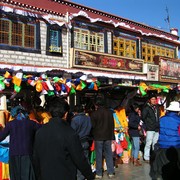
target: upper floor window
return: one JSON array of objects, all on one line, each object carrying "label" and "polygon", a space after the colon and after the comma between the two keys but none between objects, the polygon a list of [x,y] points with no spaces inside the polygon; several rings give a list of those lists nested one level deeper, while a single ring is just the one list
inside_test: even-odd
[{"label": "upper floor window", "polygon": [[159,55],[159,56],[163,56],[173,58],[175,57],[175,47],[173,50],[173,47],[169,48],[171,47],[160,46],[144,42],[142,42],[142,60],[143,58],[145,62],[147,62],[152,63],[153,61],[154,56]]},{"label": "upper floor window", "polygon": [[87,50],[100,52],[104,52],[104,33],[100,32],[91,31],[88,29],[83,29],[75,27],[74,30],[74,47],[77,48]]},{"label": "upper floor window", "polygon": [[47,52],[52,55],[52,54],[57,55],[62,54],[62,35],[61,28],[57,25],[52,25],[50,26],[49,26],[47,30],[48,30],[47,35]]},{"label": "upper floor window", "polygon": [[6,19],[0,19],[0,44],[2,44],[10,46],[16,46],[25,48],[29,48],[36,49],[36,25],[34,24],[28,24],[30,23],[25,24],[21,22],[14,22],[10,20]]},{"label": "upper floor window", "polygon": [[133,58],[137,58],[136,47],[137,49],[136,44],[136,40],[125,36],[124,37],[122,36],[114,36],[113,39],[113,54],[120,56],[128,57]]}]

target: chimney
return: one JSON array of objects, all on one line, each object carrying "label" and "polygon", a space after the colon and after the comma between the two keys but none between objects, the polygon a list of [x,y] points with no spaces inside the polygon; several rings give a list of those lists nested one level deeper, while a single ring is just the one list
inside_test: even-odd
[{"label": "chimney", "polygon": [[178,36],[178,29],[176,28],[171,28],[170,31],[171,34]]}]

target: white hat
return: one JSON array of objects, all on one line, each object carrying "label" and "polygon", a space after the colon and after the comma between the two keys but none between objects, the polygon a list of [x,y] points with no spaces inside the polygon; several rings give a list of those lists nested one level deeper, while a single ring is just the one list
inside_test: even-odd
[{"label": "white hat", "polygon": [[169,107],[166,108],[166,110],[171,111],[180,111],[180,103],[176,101],[172,101],[169,106]]}]

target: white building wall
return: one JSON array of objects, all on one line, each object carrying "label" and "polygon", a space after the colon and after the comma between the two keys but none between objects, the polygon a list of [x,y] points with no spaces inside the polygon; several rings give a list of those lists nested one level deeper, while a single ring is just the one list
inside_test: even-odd
[{"label": "white building wall", "polygon": [[[67,60],[67,30],[64,28],[63,27],[62,34],[62,56],[54,56],[46,55],[46,50],[47,30],[47,26],[45,22],[41,20],[40,25],[40,32],[41,40],[40,38],[41,46],[41,52],[40,54],[36,53],[25,52],[10,50],[1,50],[0,48],[0,63],[9,63],[26,65],[39,66],[57,67],[62,68],[67,68]],[[69,41],[68,43],[71,43],[70,38],[69,36]]]},{"label": "white building wall", "polygon": [[110,32],[107,33],[108,45],[108,53],[112,54],[112,33]]}]

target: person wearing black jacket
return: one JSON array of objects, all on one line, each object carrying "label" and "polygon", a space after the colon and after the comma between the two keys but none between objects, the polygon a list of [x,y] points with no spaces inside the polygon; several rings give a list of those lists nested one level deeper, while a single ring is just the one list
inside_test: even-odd
[{"label": "person wearing black jacket", "polygon": [[78,134],[71,128],[69,124],[66,120],[69,109],[69,105],[66,100],[59,97],[56,97],[50,101],[47,107],[52,116],[52,119],[40,129],[37,132],[35,138],[33,160],[34,162],[35,172],[37,180],[60,180],[58,179],[67,180],[76,180],[76,174],[78,168],[86,179],[90,180],[94,179],[94,175],[92,172],[91,167],[86,158],[84,154]]},{"label": "person wearing black jacket", "polygon": [[102,179],[103,174],[102,170],[103,170],[102,166],[103,152],[105,157],[107,167],[108,177],[113,179],[115,171],[114,173],[114,171],[113,156],[111,147],[112,141],[113,139],[114,141],[114,122],[113,115],[112,111],[104,106],[104,99],[101,98],[101,97],[96,99],[95,105],[97,109],[97,110],[91,113],[92,129],[92,135],[95,142],[96,163],[96,179]]},{"label": "person wearing black jacket", "polygon": [[142,114],[142,119],[145,124],[146,130],[146,138],[144,152],[144,160],[148,163],[149,163],[150,157],[150,153],[151,147],[153,151],[154,149],[154,147],[158,140],[159,136],[159,121],[160,113],[159,106],[157,104],[157,97],[153,94],[151,95],[150,95],[148,103],[146,105],[143,109]]}]

